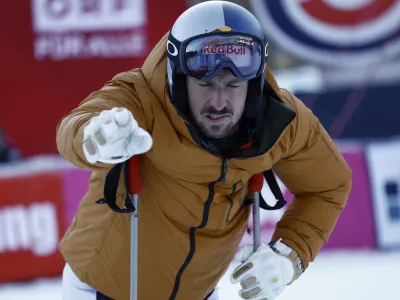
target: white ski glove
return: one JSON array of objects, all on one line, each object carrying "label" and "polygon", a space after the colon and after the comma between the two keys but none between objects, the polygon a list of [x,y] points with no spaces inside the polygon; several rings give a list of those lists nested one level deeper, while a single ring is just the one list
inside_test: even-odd
[{"label": "white ski glove", "polygon": [[92,118],[89,123],[84,129],[83,148],[85,156],[89,163],[102,162],[112,164],[119,163],[125,161],[134,155],[147,152],[152,147],[152,138],[148,132],[139,127],[131,112],[125,108],[112,108],[114,109],[102,111],[98,116]]},{"label": "white ski glove", "polygon": [[243,263],[235,269],[231,276],[231,282],[234,284],[240,282],[242,288],[239,292],[240,297],[244,299],[261,300],[274,300],[295,277],[295,271],[293,263],[289,256],[294,251],[289,247],[279,241],[274,245],[275,252],[269,245],[261,244],[255,253],[253,250],[253,245],[246,245],[238,249],[234,259]]}]

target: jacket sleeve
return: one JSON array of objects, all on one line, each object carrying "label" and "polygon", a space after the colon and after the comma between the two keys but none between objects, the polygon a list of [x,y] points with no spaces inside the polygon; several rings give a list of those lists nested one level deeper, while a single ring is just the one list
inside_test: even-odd
[{"label": "jacket sleeve", "polygon": [[286,91],[283,91],[283,97],[288,106],[295,110],[297,115],[285,135],[288,136],[285,146],[286,150],[284,156],[274,167],[274,171],[294,196],[294,198],[278,223],[272,239],[276,240],[282,237],[282,241],[294,249],[299,255],[305,267],[314,260],[320,249],[330,236],[339,217],[345,206],[351,187],[351,171],[347,164],[332,140],[319,121],[307,107],[298,99]]},{"label": "jacket sleeve", "polygon": [[134,72],[126,72],[118,75],[108,82],[99,90],[92,93],[76,108],[61,119],[56,128],[56,135],[57,149],[62,157],[73,164],[82,169],[98,170],[111,167],[111,165],[102,163],[90,164],[85,158],[82,147],[83,141],[83,132],[84,128],[89,122],[91,118],[99,114],[104,110],[109,110],[115,107],[124,107],[131,111],[139,126],[148,131],[145,120],[145,114],[144,109],[134,86],[133,82]]}]

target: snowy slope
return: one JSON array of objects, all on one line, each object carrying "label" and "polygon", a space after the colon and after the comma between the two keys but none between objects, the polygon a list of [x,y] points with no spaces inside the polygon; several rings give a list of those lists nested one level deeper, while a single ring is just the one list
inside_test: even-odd
[{"label": "snowy slope", "polygon": [[[352,252],[339,252],[321,253],[300,280],[288,287],[277,300],[400,300],[400,252],[388,252],[354,251]],[[0,285],[0,300],[61,300],[61,282],[59,277],[54,279],[38,280],[32,283]],[[220,282],[219,290],[220,300],[239,300],[237,293],[240,287],[229,283],[229,271]],[[232,264],[230,271],[237,265]]]}]

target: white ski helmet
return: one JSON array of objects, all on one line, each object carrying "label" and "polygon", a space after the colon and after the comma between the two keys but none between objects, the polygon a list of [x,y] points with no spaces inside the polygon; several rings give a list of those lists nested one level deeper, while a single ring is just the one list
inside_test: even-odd
[{"label": "white ski helmet", "polygon": [[211,81],[222,69],[228,69],[239,79],[249,81],[248,93],[244,113],[244,117],[254,118],[260,101],[265,78],[264,75],[268,53],[268,43],[264,32],[260,24],[254,15],[244,8],[236,4],[224,1],[208,1],[196,5],[188,9],[178,17],[170,31],[167,43],[167,70],[169,93],[172,102],[180,114],[184,117],[188,116],[188,101],[186,83],[186,75],[205,81]]}]

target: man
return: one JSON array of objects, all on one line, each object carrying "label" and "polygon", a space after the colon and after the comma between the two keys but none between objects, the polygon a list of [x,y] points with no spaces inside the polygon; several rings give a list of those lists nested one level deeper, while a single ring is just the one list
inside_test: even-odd
[{"label": "man", "polygon": [[[270,245],[262,244],[253,255],[251,246],[240,248],[235,257],[244,263],[231,275],[232,283],[241,283],[240,297],[244,299],[275,299],[285,286],[297,279],[314,258],[331,233],[348,196],[351,182],[351,172],[336,147],[315,116],[297,98],[278,86],[266,65],[267,41],[260,25],[252,14],[238,5],[221,1],[208,1],[190,8],[179,17],[168,34],[156,45],[141,68],[117,75],[100,90],[93,93],[59,123],[57,130],[57,143],[60,154],[78,167],[92,170],[88,193],[82,199],[77,213],[59,248],[67,263],[63,278],[64,299],[96,299],[129,299],[130,218],[125,214],[118,214],[96,201],[102,198],[107,175],[111,168],[126,161],[134,155],[140,154],[142,188],[139,211],[138,273],[139,300],[168,299],[217,299],[214,289],[233,259],[247,226],[250,208],[246,203],[249,178],[272,168],[295,196],[277,227]],[[124,176],[120,176],[117,193],[117,203],[122,207],[126,195]]]}]

